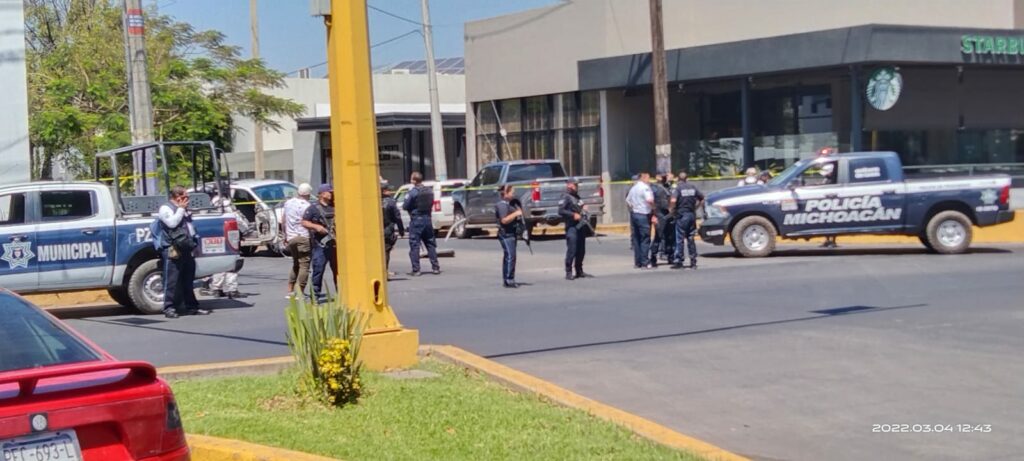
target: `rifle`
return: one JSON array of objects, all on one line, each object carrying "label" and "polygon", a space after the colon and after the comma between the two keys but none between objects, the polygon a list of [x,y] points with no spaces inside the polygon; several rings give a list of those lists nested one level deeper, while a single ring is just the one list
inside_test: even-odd
[{"label": "rifle", "polygon": [[594,237],[598,244],[602,244],[595,229],[591,226],[590,222],[591,214],[580,207],[579,213],[581,217],[580,221],[577,225],[577,229],[587,228]]},{"label": "rifle", "polygon": [[[529,226],[527,224],[524,214],[520,214],[517,220],[518,222],[516,228],[516,236],[517,240],[523,240],[526,244],[531,255],[533,255],[532,244],[530,238]],[[521,202],[517,199],[512,199],[509,204],[521,211],[523,210]]]}]

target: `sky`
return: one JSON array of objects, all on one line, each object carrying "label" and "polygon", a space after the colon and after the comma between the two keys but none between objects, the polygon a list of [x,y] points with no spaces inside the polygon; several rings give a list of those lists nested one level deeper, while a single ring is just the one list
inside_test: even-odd
[{"label": "sky", "polygon": [[[274,69],[288,73],[323,63],[326,59],[325,28],[321,19],[310,16],[309,0],[257,0],[258,4],[261,57]],[[368,15],[372,53],[372,66],[378,67],[403,61],[425,59],[425,49],[421,33],[410,33],[420,30],[421,13],[420,0],[368,0]],[[431,21],[433,26],[434,55],[436,59],[463,56],[464,22],[560,3],[560,0],[430,0]],[[250,52],[249,13],[249,0],[144,0],[146,6],[155,5],[161,14],[166,14],[193,25],[198,30],[218,30],[225,34],[229,43],[241,47],[246,57]],[[312,76],[323,76],[326,70],[322,65],[313,69]]]}]

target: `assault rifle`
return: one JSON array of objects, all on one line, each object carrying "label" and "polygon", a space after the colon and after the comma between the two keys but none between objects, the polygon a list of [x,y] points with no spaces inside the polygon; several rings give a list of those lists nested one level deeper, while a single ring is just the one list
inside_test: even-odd
[{"label": "assault rifle", "polygon": [[580,221],[576,226],[578,230],[587,229],[599,244],[602,244],[595,229],[590,223],[591,214],[583,209],[581,208],[578,212],[581,217]]},{"label": "assault rifle", "polygon": [[[515,230],[517,240],[523,240],[526,244],[531,255],[533,255],[532,244],[530,238],[529,226],[528,226],[524,215],[522,213],[517,219],[517,224]],[[523,210],[521,202],[517,199],[511,199],[510,205],[521,211]]]}]

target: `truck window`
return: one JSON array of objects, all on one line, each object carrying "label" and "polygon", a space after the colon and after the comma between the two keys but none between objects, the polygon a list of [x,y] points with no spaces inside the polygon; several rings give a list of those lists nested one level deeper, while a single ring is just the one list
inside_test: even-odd
[{"label": "truck window", "polygon": [[25,193],[16,193],[14,194],[0,195],[0,226],[9,225],[25,224]]},{"label": "truck window", "polygon": [[489,166],[483,169],[475,181],[475,186],[488,186],[497,184],[500,180],[502,167],[498,164],[493,166]]},{"label": "truck window", "polygon": [[813,165],[805,169],[801,174],[801,181],[804,186],[816,186],[833,185],[837,184],[838,172],[838,161],[831,161],[815,165]]},{"label": "truck window", "polygon": [[859,159],[854,159],[849,162],[850,168],[849,183],[855,183],[883,182],[890,181],[885,160],[881,158],[863,158]]},{"label": "truck window", "polygon": [[71,220],[90,217],[96,214],[92,198],[92,192],[85,190],[77,191],[44,191],[40,192],[42,219],[48,221]]},{"label": "truck window", "polygon": [[552,163],[536,163],[511,165],[506,182],[513,182],[532,181],[536,179],[554,178],[566,176],[560,164],[551,162]]}]

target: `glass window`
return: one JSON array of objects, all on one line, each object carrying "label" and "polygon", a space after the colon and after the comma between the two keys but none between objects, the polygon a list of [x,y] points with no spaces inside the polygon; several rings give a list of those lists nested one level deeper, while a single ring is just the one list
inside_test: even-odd
[{"label": "glass window", "polygon": [[578,126],[579,111],[578,102],[578,93],[566,93],[561,96],[562,111],[561,118],[561,128],[574,128]]},{"label": "glass window", "polygon": [[59,326],[55,321],[44,315],[35,307],[12,296],[0,296],[0,331],[5,332],[0,337],[0,372],[98,360],[101,358],[100,354]]},{"label": "glass window", "polygon": [[0,226],[5,225],[25,224],[25,193],[17,193],[0,196]]},{"label": "glass window", "polygon": [[496,165],[485,168],[478,176],[479,182],[474,181],[476,186],[484,186],[495,185],[500,181],[501,177],[502,166]]},{"label": "glass window", "polygon": [[280,202],[286,201],[297,194],[297,187],[291,184],[285,183],[261,186],[252,188],[253,192],[262,200],[272,206]]},{"label": "glass window", "polygon": [[854,159],[850,161],[849,183],[855,183],[883,182],[889,180],[887,167],[883,159],[875,158],[866,158],[862,159]]},{"label": "glass window", "polygon": [[491,102],[476,103],[476,112],[477,134],[493,134],[498,132],[497,118]]},{"label": "glass window", "polygon": [[95,214],[93,206],[92,193],[89,191],[44,191],[40,193],[42,217],[45,220],[71,220],[89,217]]},{"label": "glass window", "polygon": [[545,162],[543,163],[533,163],[510,166],[508,176],[506,182],[511,182],[532,181],[537,179],[541,179],[566,176],[559,163]]},{"label": "glass window", "polygon": [[596,91],[580,92],[581,108],[580,126],[587,127],[600,126],[600,93]]},{"label": "glass window", "polygon": [[509,99],[500,101],[499,105],[500,115],[500,125],[509,133],[521,131],[522,127],[521,122],[522,117],[520,99]]},{"label": "glass window", "polygon": [[838,172],[837,161],[830,161],[811,165],[802,171],[800,177],[800,181],[803,186],[818,186],[833,185],[837,184]]},{"label": "glass window", "polygon": [[523,131],[531,131],[546,130],[550,128],[551,109],[549,103],[549,96],[538,96],[524,99],[525,105],[525,118],[524,116],[525,126]]}]

